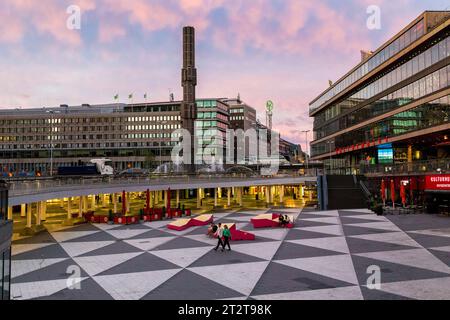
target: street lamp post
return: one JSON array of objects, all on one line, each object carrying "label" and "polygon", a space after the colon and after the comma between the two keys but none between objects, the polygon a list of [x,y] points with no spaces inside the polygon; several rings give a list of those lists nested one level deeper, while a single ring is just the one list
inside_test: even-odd
[{"label": "street lamp post", "polygon": [[311,130],[302,130],[301,133],[305,133],[305,151],[306,169],[308,169],[309,165],[308,154],[309,154],[308,150],[309,152],[308,134]]}]

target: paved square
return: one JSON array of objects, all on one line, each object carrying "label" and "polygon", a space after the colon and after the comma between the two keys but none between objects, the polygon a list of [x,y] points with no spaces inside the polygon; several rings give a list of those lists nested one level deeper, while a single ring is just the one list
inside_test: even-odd
[{"label": "paved square", "polygon": [[[379,217],[366,210],[340,210],[323,212],[297,209],[268,210],[215,213],[216,222],[236,222],[239,229],[255,232],[256,241],[232,242],[232,252],[216,252],[211,249],[217,242],[205,235],[207,227],[195,227],[180,233],[166,228],[168,221],[131,226],[85,225],[45,233],[13,242],[12,299],[257,299],[450,299],[450,219],[437,216],[421,215]],[[249,219],[256,214],[274,211],[295,215],[296,224],[294,229],[253,229]],[[367,289],[368,269],[372,265],[381,269],[381,290]],[[71,278],[81,289],[68,289],[69,272],[75,265],[81,273]]]}]

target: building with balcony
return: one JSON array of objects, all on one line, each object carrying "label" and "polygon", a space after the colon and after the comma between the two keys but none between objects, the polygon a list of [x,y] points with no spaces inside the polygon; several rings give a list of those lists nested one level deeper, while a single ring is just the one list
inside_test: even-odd
[{"label": "building with balcony", "polygon": [[[314,139],[311,144],[312,160],[321,160],[329,172],[337,174],[358,174],[376,170],[385,174],[392,174],[397,166],[428,168],[417,164],[436,163],[434,170],[449,170],[450,150],[450,11],[426,11],[376,50],[363,56],[362,61],[310,103],[310,116],[314,118]],[[442,163],[447,163],[447,167],[441,167]]]}]

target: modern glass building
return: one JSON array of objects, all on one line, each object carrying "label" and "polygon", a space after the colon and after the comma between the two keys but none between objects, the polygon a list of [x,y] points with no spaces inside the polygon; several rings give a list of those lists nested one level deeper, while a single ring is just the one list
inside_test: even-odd
[{"label": "modern glass building", "polygon": [[7,221],[8,201],[8,190],[6,184],[0,179],[0,300],[9,300],[10,298],[11,253],[12,223],[12,221]]},{"label": "modern glass building", "polygon": [[426,11],[393,37],[376,50],[364,56],[362,61],[310,103],[310,116],[314,118],[314,139],[311,144],[312,160],[322,160],[329,171],[339,174],[348,174],[363,173],[374,168],[381,173],[388,173],[397,165],[420,163],[427,164],[437,162],[436,166],[450,162],[450,11]]},{"label": "modern glass building", "polygon": [[[117,104],[69,106],[65,105],[51,108],[9,109],[0,109],[0,177],[49,175],[50,169],[55,173],[60,166],[71,166],[97,158],[109,158],[116,172],[132,168],[155,169],[160,165],[171,161],[171,150],[177,142],[173,142],[174,131],[182,128],[181,101],[171,102],[130,104]],[[256,126],[256,111],[252,108],[246,107],[253,111],[251,119],[244,121],[236,120],[238,113],[245,104],[232,104],[231,100],[223,98],[212,98],[208,99],[197,99],[197,118],[195,125],[199,152],[218,158],[221,154],[226,157],[226,129],[248,129],[249,124]],[[233,120],[233,126],[230,126],[230,114]]]}]

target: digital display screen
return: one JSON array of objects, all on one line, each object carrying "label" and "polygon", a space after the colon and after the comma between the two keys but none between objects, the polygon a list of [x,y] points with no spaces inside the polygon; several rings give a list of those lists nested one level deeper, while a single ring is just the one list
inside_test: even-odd
[{"label": "digital display screen", "polygon": [[381,164],[392,164],[393,162],[394,156],[393,149],[379,149],[378,152],[378,162]]}]

